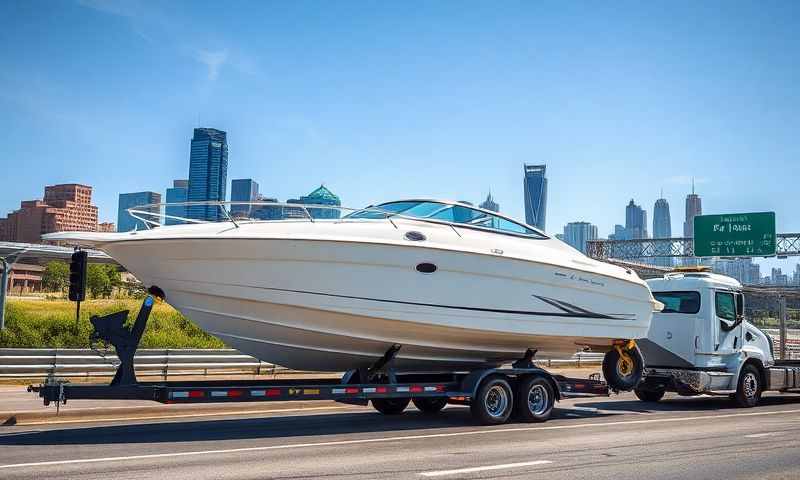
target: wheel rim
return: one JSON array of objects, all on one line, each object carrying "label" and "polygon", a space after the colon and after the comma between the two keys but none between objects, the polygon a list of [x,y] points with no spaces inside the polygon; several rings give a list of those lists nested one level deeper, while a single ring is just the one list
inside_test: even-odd
[{"label": "wheel rim", "polygon": [[488,391],[486,397],[486,407],[489,415],[495,418],[502,417],[505,413],[507,409],[509,400],[507,391],[501,385],[493,385]]},{"label": "wheel rim", "polygon": [[632,362],[624,358],[620,357],[617,362],[617,367],[616,365],[617,374],[620,379],[627,379],[632,375],[633,371],[633,367]]},{"label": "wheel rim", "polygon": [[536,385],[529,391],[528,400],[529,409],[532,414],[539,415],[543,414],[547,409],[549,398],[546,389],[541,385]]},{"label": "wheel rim", "polygon": [[758,389],[758,381],[756,377],[753,373],[746,373],[743,378],[742,384],[744,393],[747,398],[751,398],[755,397]]}]

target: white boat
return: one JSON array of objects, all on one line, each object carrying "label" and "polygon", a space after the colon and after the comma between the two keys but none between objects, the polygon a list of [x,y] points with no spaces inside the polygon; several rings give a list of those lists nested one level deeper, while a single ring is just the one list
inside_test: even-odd
[{"label": "white boat", "polygon": [[[646,338],[653,310],[659,308],[646,284],[633,271],[590,259],[561,241],[502,215],[456,202],[411,199],[355,211],[340,219],[293,218],[274,221],[236,220],[168,226],[124,233],[68,232],[46,235],[46,239],[90,246],[105,251],[147,285],[160,287],[170,304],[224,343],[262,360],[301,370],[338,371],[369,367],[395,344],[401,345],[395,361],[397,370],[431,370],[495,366],[520,358],[528,348],[537,350],[540,357],[567,357],[579,351],[612,351],[614,340]],[[130,210],[134,214],[150,215],[149,210]],[[308,215],[309,208],[291,205]]]}]

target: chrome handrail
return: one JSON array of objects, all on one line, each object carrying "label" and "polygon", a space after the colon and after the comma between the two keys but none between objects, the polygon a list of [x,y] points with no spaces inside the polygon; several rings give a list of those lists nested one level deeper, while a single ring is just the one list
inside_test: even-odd
[{"label": "chrome handrail", "polygon": [[[189,223],[215,223],[211,221],[173,215],[162,213],[162,208],[181,206],[214,206],[220,208],[227,222],[231,222],[236,228],[240,227],[236,218],[231,215],[227,208],[234,205],[268,207],[277,207],[295,209],[303,212],[305,219],[313,223],[315,220],[309,209],[324,209],[348,212],[350,214],[364,212],[374,212],[384,215],[383,219],[391,221],[393,217],[417,222],[430,223],[455,227],[469,228],[525,238],[542,239],[550,238],[545,234],[533,227],[524,224],[504,215],[456,202],[433,200],[418,200],[442,203],[446,205],[460,205],[490,215],[504,219],[534,231],[535,235],[497,229],[476,225],[431,218],[413,216],[383,209],[378,206],[370,206],[357,209],[343,206],[316,204],[305,204],[277,202],[239,201],[200,201],[147,204],[126,209],[132,217],[142,221],[146,228],[150,229],[150,225],[159,226],[163,225],[151,218],[180,220]],[[291,217],[272,220],[246,218],[238,221],[257,222],[294,220],[298,217]],[[350,219],[349,215],[336,219],[340,221]]]}]

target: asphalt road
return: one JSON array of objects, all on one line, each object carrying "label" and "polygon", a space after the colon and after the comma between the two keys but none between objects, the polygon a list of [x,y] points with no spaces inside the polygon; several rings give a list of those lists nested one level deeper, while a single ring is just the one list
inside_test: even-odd
[{"label": "asphalt road", "polygon": [[401,416],[385,417],[367,408],[351,407],[330,411],[298,411],[253,415],[231,415],[220,418],[190,418],[82,423],[0,427],[0,478],[161,479],[359,478],[364,479],[387,478],[574,478],[598,480],[607,478],[754,479],[800,479],[800,396],[768,395],[761,407],[738,410],[722,399],[669,397],[660,404],[643,404],[629,394],[605,399],[563,401],[552,420],[543,424],[510,424],[498,427],[472,426],[467,408],[450,407],[437,416],[426,416],[412,410]]}]

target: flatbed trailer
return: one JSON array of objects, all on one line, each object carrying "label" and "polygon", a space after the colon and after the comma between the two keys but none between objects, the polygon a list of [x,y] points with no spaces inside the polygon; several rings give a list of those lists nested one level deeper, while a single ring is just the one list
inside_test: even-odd
[{"label": "flatbed trailer", "polygon": [[514,415],[519,421],[540,422],[548,419],[556,402],[562,398],[610,395],[608,385],[597,378],[577,379],[552,374],[532,363],[535,351],[529,350],[510,368],[484,368],[467,371],[417,372],[397,372],[392,367],[393,359],[402,346],[394,345],[368,369],[356,369],[346,372],[341,379],[321,378],[268,380],[237,380],[138,382],[135,376],[134,355],[154,301],[153,296],[147,296],[131,329],[124,326],[128,311],[90,319],[94,327],[93,339],[106,341],[114,346],[120,359],[117,373],[109,385],[87,384],[72,384],[50,378],[45,384],[28,386],[29,391],[38,393],[46,404],[66,404],[68,400],[88,399],[97,400],[149,400],[167,404],[190,403],[314,400],[332,400],[343,403],[365,405],[371,402],[373,407],[384,414],[400,414],[412,401],[418,409],[428,413],[438,412],[448,404],[469,405],[474,419],[480,424],[502,424]]}]

